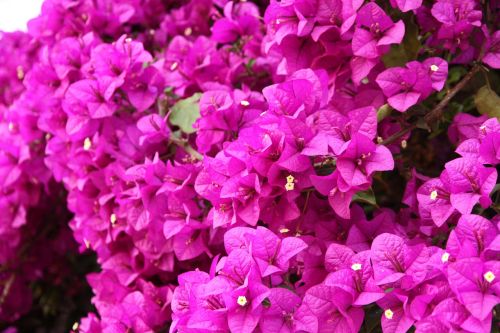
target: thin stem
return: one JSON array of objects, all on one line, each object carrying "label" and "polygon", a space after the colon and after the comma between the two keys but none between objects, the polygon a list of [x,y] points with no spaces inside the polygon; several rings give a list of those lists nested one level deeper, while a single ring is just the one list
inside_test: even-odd
[{"label": "thin stem", "polygon": [[6,282],[3,290],[1,295],[0,296],[0,307],[3,305],[10,292],[10,290],[15,279],[15,273],[12,273],[9,278]]},{"label": "thin stem", "polygon": [[450,90],[449,90],[445,96],[440,102],[440,103],[433,108],[424,118],[427,124],[431,124],[436,121],[440,119],[443,113],[445,108],[451,100],[460,90],[464,88],[469,81],[473,78],[478,71],[480,71],[481,67],[479,64],[476,64],[462,79],[461,81]]},{"label": "thin stem", "polygon": [[416,124],[411,124],[411,125],[405,128],[404,128],[398,132],[397,132],[381,142],[382,145],[388,145],[394,143],[395,141],[414,129],[415,127],[416,129]]},{"label": "thin stem", "polygon": [[[447,93],[443,99],[429,112],[425,115],[424,119],[429,125],[440,119],[443,113],[445,108],[451,100],[460,90],[464,88],[469,81],[474,77],[474,75],[482,69],[482,65],[476,64],[462,79],[461,81],[450,90]],[[384,140],[381,144],[386,145],[391,144],[404,135],[416,128],[416,124],[411,124],[411,125],[403,129]]]},{"label": "thin stem", "polygon": [[203,160],[203,155],[201,154],[197,151],[185,140],[184,140],[171,136],[170,140],[176,145],[182,148],[183,149],[190,155],[198,160]]},{"label": "thin stem", "polygon": [[307,191],[306,194],[305,202],[303,207],[301,215],[302,217],[299,221],[296,227],[296,234],[299,235],[301,234],[301,229],[300,231],[301,224],[304,219],[304,215],[306,210],[308,206],[310,195],[312,191]]}]

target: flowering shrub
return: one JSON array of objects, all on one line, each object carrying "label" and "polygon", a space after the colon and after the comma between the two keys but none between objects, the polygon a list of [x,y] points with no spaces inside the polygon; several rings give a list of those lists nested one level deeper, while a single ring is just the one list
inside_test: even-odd
[{"label": "flowering shrub", "polygon": [[[339,332],[490,332],[500,320],[495,308],[500,302],[500,191],[497,168],[500,161],[500,99],[494,89],[499,86],[500,38],[497,4],[472,0],[403,1],[299,0],[277,1],[171,0],[45,0],[41,15],[28,23],[29,32],[0,34],[0,208],[0,329],[10,333],[24,330],[40,299],[39,281],[49,281],[61,286],[64,298],[76,295],[86,272],[94,308],[83,318],[60,317],[60,331],[99,333],[162,332],[314,333]],[[74,266],[87,253],[96,253],[98,269],[77,270]],[[65,313],[62,308],[49,307],[53,313]]]}]

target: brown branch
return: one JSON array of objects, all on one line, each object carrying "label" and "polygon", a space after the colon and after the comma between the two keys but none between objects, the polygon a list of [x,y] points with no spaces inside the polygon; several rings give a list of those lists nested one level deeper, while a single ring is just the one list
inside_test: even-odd
[{"label": "brown branch", "polygon": [[445,108],[451,100],[460,90],[464,88],[469,81],[473,78],[476,73],[480,71],[481,67],[479,64],[476,64],[462,79],[461,81],[450,90],[449,90],[445,96],[440,102],[440,103],[433,108],[424,118],[427,124],[431,124],[436,121],[440,119],[443,113]]},{"label": "brown branch", "polygon": [[395,141],[414,129],[415,127],[416,129],[416,124],[412,124],[405,128],[404,128],[398,132],[397,132],[381,142],[382,145],[388,145],[394,143]]},{"label": "brown branch", "polygon": [[[469,81],[473,78],[476,73],[480,71],[482,67],[477,63],[462,79],[461,81],[450,90],[449,90],[445,96],[431,111],[427,113],[424,117],[425,122],[430,126],[434,122],[441,118],[445,108],[451,100],[460,90],[464,88]],[[393,143],[400,138],[417,127],[416,124],[412,124],[407,127],[394,134],[388,138],[382,141],[381,144],[388,145]]]},{"label": "brown branch", "polygon": [[10,292],[10,290],[12,286],[15,279],[15,273],[12,273],[9,278],[6,282],[4,286],[4,288],[1,295],[0,296],[0,308],[4,303]]}]

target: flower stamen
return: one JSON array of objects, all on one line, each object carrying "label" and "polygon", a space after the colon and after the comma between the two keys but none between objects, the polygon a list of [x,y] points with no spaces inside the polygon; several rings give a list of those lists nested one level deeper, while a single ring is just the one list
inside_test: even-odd
[{"label": "flower stamen", "polygon": [[239,296],[237,300],[237,303],[241,306],[243,307],[244,306],[248,303],[247,298],[244,296]]},{"label": "flower stamen", "polygon": [[490,283],[496,278],[496,277],[493,272],[489,271],[487,272],[483,275],[483,276],[486,281]]},{"label": "flower stamen", "polygon": [[91,148],[92,144],[91,139],[87,137],[84,141],[83,145],[83,149],[86,151],[87,151]]},{"label": "flower stamen", "polygon": [[437,199],[438,194],[437,190],[433,190],[430,194],[430,199],[434,201],[435,200]]},{"label": "flower stamen", "polygon": [[362,266],[360,263],[354,263],[351,267],[352,270],[356,271],[361,270]]}]

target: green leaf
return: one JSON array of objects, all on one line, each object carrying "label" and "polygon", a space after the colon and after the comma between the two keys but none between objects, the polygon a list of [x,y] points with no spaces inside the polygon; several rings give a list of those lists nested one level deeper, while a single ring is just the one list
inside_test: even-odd
[{"label": "green leaf", "polygon": [[467,70],[466,68],[461,66],[456,66],[458,67],[452,67],[449,71],[447,83],[449,84],[453,84],[458,83],[461,78],[467,74]]},{"label": "green leaf", "polygon": [[480,114],[485,114],[491,117],[496,117],[500,119],[500,97],[492,90],[486,85],[481,87],[474,97],[474,101],[477,109]]},{"label": "green leaf", "polygon": [[253,67],[256,61],[256,59],[251,58],[248,62],[244,64],[247,71],[251,72],[253,69]]},{"label": "green leaf", "polygon": [[352,201],[360,202],[369,204],[376,207],[378,206],[376,200],[375,195],[372,189],[368,189],[370,190],[358,192],[353,196]]},{"label": "green leaf", "polygon": [[174,93],[174,87],[170,86],[169,86],[165,88],[163,93],[167,96],[171,98],[176,99],[180,98],[181,97]]},{"label": "green leaf", "polygon": [[271,300],[270,302],[269,298],[266,297],[262,302],[263,307],[268,308],[271,306]]},{"label": "green leaf", "polygon": [[391,114],[392,110],[392,108],[387,104],[382,105],[377,111],[377,122],[379,123],[385,118]]},{"label": "green leaf", "polygon": [[178,101],[171,109],[171,113],[169,117],[171,124],[177,126],[185,133],[190,134],[196,132],[192,125],[200,116],[199,106],[198,104],[201,97],[201,93],[197,93],[192,96],[188,98]]}]

